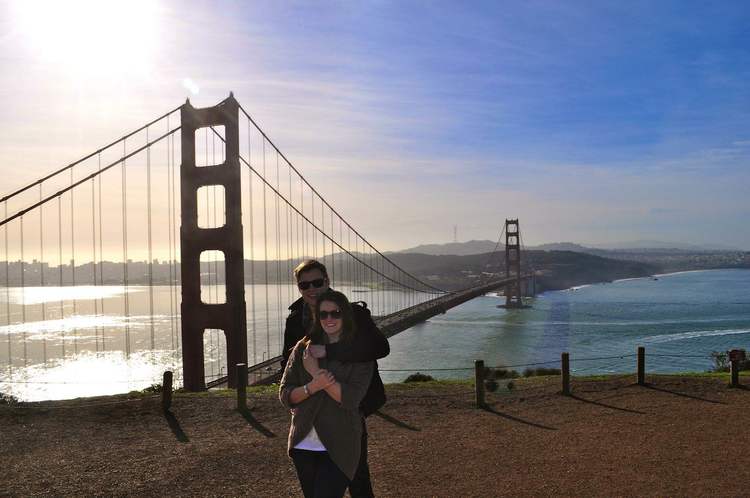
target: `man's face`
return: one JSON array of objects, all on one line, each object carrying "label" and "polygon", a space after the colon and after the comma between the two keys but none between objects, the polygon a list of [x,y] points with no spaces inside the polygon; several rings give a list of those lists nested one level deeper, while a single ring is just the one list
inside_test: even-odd
[{"label": "man's face", "polygon": [[[317,297],[317,296],[329,289],[329,283],[328,279],[324,277],[323,273],[318,269],[312,269],[299,274],[298,287],[303,299],[310,307],[314,307]],[[320,287],[316,287],[315,284],[320,284]],[[305,285],[307,289],[302,289]]]}]

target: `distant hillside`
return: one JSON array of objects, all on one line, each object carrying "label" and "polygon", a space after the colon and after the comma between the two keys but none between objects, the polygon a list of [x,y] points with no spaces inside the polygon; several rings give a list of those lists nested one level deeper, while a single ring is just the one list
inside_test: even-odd
[{"label": "distant hillside", "polygon": [[[738,249],[714,244],[710,246],[647,240],[602,244],[587,246],[571,242],[559,242],[542,244],[537,246],[526,246],[526,250],[563,251],[569,251],[619,258],[623,253],[647,254],[690,254],[710,252],[714,253],[727,252],[743,252]],[[466,242],[462,242],[438,244],[425,244],[395,252],[400,253],[415,253],[433,255],[464,255],[481,254],[491,252],[496,249],[496,242],[485,240],[473,240]],[[497,249],[504,250],[504,247],[501,243]]]},{"label": "distant hillside", "polygon": [[[527,247],[522,258],[525,262],[532,260],[534,268],[543,272],[539,282],[542,289],[561,289],[584,284],[684,270],[725,268],[750,268],[750,253],[739,251],[720,251],[692,250],[676,248],[608,249],[593,248],[570,242],[560,242],[532,247]],[[498,247],[497,253],[491,254],[497,245],[490,241],[472,241],[463,243],[435,244],[423,245],[389,255],[398,265],[435,286],[449,290],[464,288],[483,277],[483,272],[491,274],[504,273],[504,246]]]},{"label": "distant hillside", "polygon": [[531,247],[531,249],[549,251],[570,251],[577,252],[590,253],[593,251],[602,251],[595,249],[578,244],[570,242],[558,242],[556,243],[549,243]]},{"label": "distant hillside", "polygon": [[480,254],[492,252],[496,246],[496,242],[485,240],[473,240],[466,242],[462,242],[439,244],[425,244],[400,251],[398,253],[416,253],[428,255],[457,255],[461,256],[466,255]]},{"label": "distant hillside", "polygon": [[608,250],[652,250],[657,249],[661,250],[666,249],[695,252],[702,251],[739,251],[740,249],[719,244],[693,244],[677,242],[672,242],[652,240],[635,240],[637,241],[620,242],[600,244],[594,244],[593,248]]},{"label": "distant hillside", "polygon": [[[625,278],[649,276],[660,271],[660,267],[646,263],[611,259],[593,255],[568,251],[526,251],[525,260],[533,262],[534,269],[541,272],[537,285],[543,290],[561,289],[584,284],[608,281]],[[466,287],[483,278],[487,278],[494,274],[504,274],[504,254],[496,254],[488,253],[462,256],[450,255],[433,255],[409,253],[397,253],[390,256],[392,260],[407,271],[421,279],[443,289],[454,290]]]},{"label": "distant hillside", "polygon": [[[582,246],[578,244],[564,242],[564,243],[547,244],[534,248],[548,250],[566,250],[623,261],[630,261],[644,263],[659,267],[661,272],[669,272],[689,270],[729,268],[750,268],[750,252],[735,250],[709,250],[705,248],[695,249],[701,246],[688,246],[694,249],[678,248],[661,248],[655,247],[632,249],[602,249]],[[646,244],[658,244],[653,241],[641,241],[634,243],[635,245]]]},{"label": "distant hillside", "polygon": [[703,252],[742,251],[739,249],[718,244],[704,245],[648,240],[637,240],[635,241],[599,244],[594,244],[586,246],[577,243],[567,242],[560,242],[544,244],[538,246],[528,247],[532,249],[549,250],[567,250],[579,252],[594,253],[602,253],[602,251],[613,251],[622,252],[626,251],[645,252],[659,251],[686,252]]},{"label": "distant hillside", "polygon": [[535,268],[542,270],[542,276],[537,280],[541,285],[542,290],[562,289],[590,283],[609,282],[625,278],[645,277],[660,272],[662,267],[655,264],[644,262],[621,260],[594,255],[569,251],[527,251],[526,259],[531,259]]}]

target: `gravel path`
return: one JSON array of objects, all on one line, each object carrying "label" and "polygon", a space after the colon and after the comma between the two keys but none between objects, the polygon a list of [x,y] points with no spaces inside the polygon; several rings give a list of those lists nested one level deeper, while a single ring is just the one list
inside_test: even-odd
[{"label": "gravel path", "polygon": [[[750,470],[745,453],[750,444],[750,389],[727,389],[725,378],[649,377],[650,387],[634,386],[632,377],[591,381],[573,380],[574,397],[559,396],[559,377],[515,380],[515,390],[488,394],[489,409],[474,409],[471,385],[388,385],[389,402],[381,413],[369,418],[371,470],[377,496],[661,496],[750,496]],[[285,448],[289,418],[273,394],[253,395],[250,416],[235,412],[233,397],[210,393],[204,396],[175,396],[171,418],[161,414],[158,397],[126,401],[116,397],[37,404],[24,408],[0,407],[0,496],[237,496],[270,497],[302,495]]]}]

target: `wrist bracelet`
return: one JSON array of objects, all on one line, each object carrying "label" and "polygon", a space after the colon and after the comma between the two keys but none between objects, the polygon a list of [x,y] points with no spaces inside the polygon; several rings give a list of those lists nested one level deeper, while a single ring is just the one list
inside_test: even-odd
[{"label": "wrist bracelet", "polygon": [[304,386],[303,384],[303,389],[305,393],[307,396],[311,396],[310,392],[306,383]]}]

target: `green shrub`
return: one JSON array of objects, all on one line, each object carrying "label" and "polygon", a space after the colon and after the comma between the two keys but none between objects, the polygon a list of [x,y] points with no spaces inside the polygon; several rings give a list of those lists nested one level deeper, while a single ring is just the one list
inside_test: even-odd
[{"label": "green shrub", "polygon": [[422,382],[433,381],[435,380],[432,376],[424,374],[418,372],[410,375],[402,382],[408,383],[413,382]]},{"label": "green shrub", "polygon": [[8,394],[0,392],[0,405],[8,405],[8,406],[17,404],[19,402],[17,398],[10,394]]},{"label": "green shrub", "polygon": [[[710,355],[714,364],[711,371],[716,372],[730,372],[730,365],[729,356],[727,352],[713,351]],[[746,370],[750,369],[750,358],[739,362],[739,370]]]},{"label": "green shrub", "polygon": [[713,366],[712,371],[717,372],[729,372],[729,363],[728,356],[726,352],[713,351],[710,355],[714,365]]},{"label": "green shrub", "polygon": [[164,387],[160,384],[153,384],[150,386],[145,388],[140,392],[147,393],[161,393],[163,388]]}]

